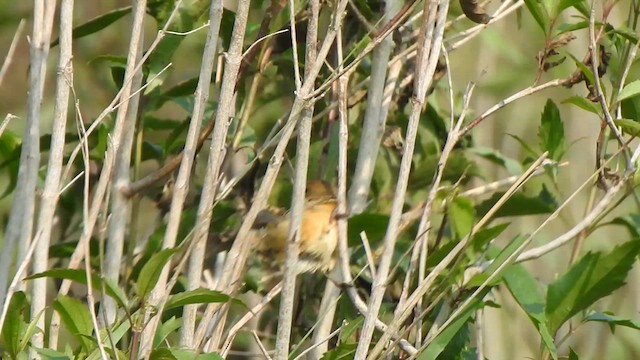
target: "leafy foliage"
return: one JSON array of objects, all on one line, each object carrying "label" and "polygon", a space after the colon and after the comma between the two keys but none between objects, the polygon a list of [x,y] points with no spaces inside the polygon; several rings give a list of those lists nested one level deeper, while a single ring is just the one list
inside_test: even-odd
[{"label": "leafy foliage", "polygon": [[[226,7],[211,11],[209,1],[148,0],[143,21],[145,37],[138,59],[127,58],[133,8],[125,3],[75,3],[71,68],[51,72],[63,41],[51,40],[46,83],[56,84],[56,75],[72,88],[68,118],[53,124],[65,124],[63,144],[59,149],[46,114],[58,114],[53,87],[45,86],[38,134],[28,132],[29,111],[19,125],[0,126],[0,192],[7,205],[0,211],[4,233],[0,263],[8,283],[17,272],[26,289],[0,289],[0,304],[6,305],[1,318],[0,351],[1,358],[84,359],[149,357],[153,359],[223,359],[234,353],[261,356],[283,338],[279,320],[288,302],[273,294],[282,275],[281,254],[266,251],[261,240],[274,224],[290,223],[294,176],[305,152],[288,134],[301,132],[299,109],[312,112],[308,179],[323,179],[332,186],[346,180],[346,211],[331,211],[330,227],[345,219],[348,269],[353,280],[347,283],[333,274],[299,274],[288,347],[290,355],[327,359],[352,359],[358,351],[372,357],[446,359],[492,358],[488,343],[478,342],[498,320],[481,316],[489,306],[509,321],[520,316],[534,326],[539,346],[522,346],[518,328],[505,344],[517,341],[514,357],[580,359],[581,344],[565,345],[575,335],[564,330],[599,322],[617,328],[640,330],[640,320],[621,316],[621,309],[604,309],[603,297],[616,296],[627,283],[640,251],[640,237],[634,140],[640,133],[640,83],[636,56],[638,8],[619,2],[606,2],[591,22],[591,4],[584,0],[529,0],[503,3],[498,10],[474,0],[453,1],[442,27],[427,28],[438,13],[426,2],[349,1],[345,12],[336,12],[341,1],[276,1],[224,2]],[[23,113],[26,104],[10,105],[13,93],[37,93],[25,76],[36,61],[19,54],[14,66],[24,65],[20,80],[10,73],[0,86],[8,111]],[[32,159],[40,159],[30,216],[15,216],[26,198],[24,167]],[[132,80],[126,69],[138,63],[142,86],[126,98],[113,98]],[[282,165],[270,194],[259,192],[271,170]],[[7,4],[0,26],[16,25],[17,9]],[[592,186],[587,207],[573,201],[582,185]],[[426,73],[431,85],[423,102],[416,89]],[[322,292],[334,282],[340,296],[326,301]],[[316,334],[325,315],[332,334]],[[371,318],[379,321],[370,339],[365,335]],[[215,40],[212,59],[203,55],[203,47]],[[362,213],[349,208],[363,192]],[[425,49],[422,44],[440,37],[444,44]],[[54,191],[45,191],[52,176],[61,182]],[[317,73],[310,74],[313,58],[322,55]],[[518,312],[500,305],[504,298],[519,306]],[[299,254],[303,261],[313,261],[318,251]],[[27,243],[12,243],[33,227]],[[265,195],[270,199],[264,209],[253,209]],[[625,20],[610,18],[630,6]],[[589,38],[592,29],[595,43],[567,44]],[[208,60],[214,60],[212,77],[205,75]],[[571,257],[554,249],[573,246]],[[336,29],[338,41],[323,46]],[[247,9],[247,27],[242,27],[242,9]],[[568,260],[549,261],[546,252]],[[371,170],[358,188],[355,179]],[[135,120],[123,129],[123,115]],[[31,268],[46,261],[46,272]],[[337,175],[346,160],[344,180]],[[374,299],[378,288],[385,289],[382,298]],[[433,61],[425,72],[421,61]],[[107,269],[114,258],[119,269]],[[474,64],[484,73],[476,78]]]}]

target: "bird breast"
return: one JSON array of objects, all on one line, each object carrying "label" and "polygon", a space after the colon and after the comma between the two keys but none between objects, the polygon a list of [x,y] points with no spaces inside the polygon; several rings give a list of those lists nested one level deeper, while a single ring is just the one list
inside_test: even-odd
[{"label": "bird breast", "polygon": [[[328,271],[335,265],[334,254],[337,244],[337,229],[334,217],[335,201],[324,201],[316,203],[312,202],[306,204],[301,223],[299,242],[299,260],[296,266],[298,273],[320,270],[324,272]],[[290,223],[290,214],[287,214],[282,220],[268,225],[263,239],[262,247],[274,252],[281,262],[284,258]]]}]

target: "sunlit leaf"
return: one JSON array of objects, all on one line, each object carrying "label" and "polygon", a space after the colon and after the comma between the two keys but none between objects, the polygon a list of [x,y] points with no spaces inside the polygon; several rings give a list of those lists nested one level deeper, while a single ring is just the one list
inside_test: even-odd
[{"label": "sunlit leaf", "polygon": [[468,325],[469,322],[474,313],[483,306],[483,301],[481,300],[488,292],[490,288],[486,287],[475,299],[473,299],[459,315],[429,343],[425,350],[416,358],[420,360],[435,360],[464,326]]},{"label": "sunlit leaf", "polygon": [[539,285],[533,276],[521,265],[511,265],[508,270],[503,273],[503,278],[511,294],[518,304],[526,313],[536,328],[541,338],[543,343],[553,358],[557,360],[557,350],[552,334],[547,325],[545,314],[545,301],[539,289]]},{"label": "sunlit leaf", "polygon": [[20,343],[26,331],[25,317],[29,316],[30,309],[30,305],[24,292],[19,291],[14,293],[10,300],[5,319],[2,330],[2,335],[4,350],[5,351],[14,358],[17,358],[20,351]]},{"label": "sunlit leaf", "polygon": [[564,129],[559,110],[555,104],[551,99],[548,99],[541,117],[541,121],[538,132],[538,137],[541,149],[549,152],[549,158],[557,161],[561,159],[565,151],[564,136]]},{"label": "sunlit leaf", "polygon": [[[124,16],[130,13],[132,8],[131,6],[128,6],[116,9],[99,16],[83,24],[76,27],[72,30],[72,37],[75,39],[83,37],[97,32],[107,27]],[[56,47],[59,43],[59,39],[55,39],[51,44],[51,47]]]},{"label": "sunlit leaf", "polygon": [[519,175],[523,173],[522,165],[517,161],[509,157],[494,149],[485,147],[475,147],[469,150],[492,162],[500,165],[506,169],[510,174],[515,175]]},{"label": "sunlit leaf", "polygon": [[[496,213],[494,217],[514,216],[537,215],[550,213],[557,209],[558,204],[545,187],[537,196],[530,196],[520,193],[513,194]],[[486,214],[490,208],[494,206],[504,193],[500,192],[494,194],[488,199],[475,207],[479,216]]]},{"label": "sunlit leaf", "polygon": [[631,119],[617,119],[613,122],[622,129],[623,133],[634,136],[637,136],[640,132],[640,123]]},{"label": "sunlit leaf", "polygon": [[640,80],[636,80],[632,82],[625,85],[624,87],[620,92],[618,96],[618,101],[621,101],[630,98],[634,97],[640,94]]},{"label": "sunlit leaf", "polygon": [[170,259],[179,249],[175,248],[176,249],[165,249],[158,252],[151,256],[151,257],[142,268],[138,277],[136,284],[136,293],[140,298],[145,299],[156,284],[164,267]]},{"label": "sunlit leaf", "polygon": [[87,305],[71,297],[62,295],[57,297],[53,303],[53,307],[59,315],[70,334],[74,336],[83,346],[88,352],[91,348],[91,342],[87,339],[90,338],[93,332],[93,326],[90,314]]},{"label": "sunlit leaf", "polygon": [[548,30],[548,24],[549,22],[547,13],[543,6],[542,6],[538,0],[524,0],[525,4],[527,8],[542,31],[546,34]]},{"label": "sunlit leaf", "polygon": [[221,292],[202,288],[198,289],[181,292],[170,296],[163,309],[167,310],[184,306],[190,304],[194,304],[217,303],[229,301],[229,296]]},{"label": "sunlit leaf", "polygon": [[475,217],[474,218],[475,213],[473,203],[470,199],[459,197],[457,197],[451,201],[448,208],[449,216],[451,222],[457,238],[462,238],[470,232],[473,226]]},{"label": "sunlit leaf", "polygon": [[[29,276],[25,279],[27,280],[46,277],[49,278],[64,279],[81,284],[86,285],[88,284],[87,278],[85,270],[62,268],[58,268],[49,270]],[[102,291],[104,283],[106,294],[108,295],[117,301],[119,305],[126,307],[127,301],[124,292],[117,286],[113,285],[111,281],[103,281],[101,277],[94,273],[91,277],[91,286],[97,291]]]},{"label": "sunlit leaf", "polygon": [[616,247],[609,253],[596,252],[587,254],[569,269],[567,273],[549,285],[547,293],[547,302],[546,313],[549,329],[554,334],[562,325],[566,321],[579,312],[585,310],[599,299],[609,295],[615,290],[624,285],[628,274],[632,267],[640,250],[640,241],[634,240]]},{"label": "sunlit leaf", "polygon": [[579,96],[573,96],[566,99],[561,103],[569,103],[577,106],[582,109],[595,114],[600,114],[602,111],[601,107],[597,104],[583,97]]}]

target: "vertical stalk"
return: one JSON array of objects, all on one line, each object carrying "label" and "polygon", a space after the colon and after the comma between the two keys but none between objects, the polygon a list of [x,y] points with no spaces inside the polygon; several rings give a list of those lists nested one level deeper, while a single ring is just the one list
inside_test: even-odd
[{"label": "vertical stalk", "polygon": [[298,261],[298,256],[300,236],[300,230],[304,208],[304,199],[308,166],[310,141],[311,137],[311,120],[313,113],[313,104],[307,104],[303,109],[298,128],[298,138],[295,175],[291,209],[291,218],[286,250],[286,256],[283,285],[279,312],[274,359],[288,359],[290,336],[293,318],[296,275],[296,265]]},{"label": "vertical stalk", "polygon": [[[0,284],[0,308],[6,300],[7,282],[12,276],[11,266],[13,261],[18,265],[25,259],[31,241],[36,197],[36,189],[40,156],[40,116],[46,73],[46,69],[53,19],[55,11],[55,1],[39,0],[34,0],[34,12],[32,33],[30,47],[29,85],[26,114],[26,122],[22,138],[22,148],[15,191],[7,226],[2,243],[2,253],[0,257]],[[17,256],[13,257],[17,247]]]},{"label": "vertical stalk", "polygon": [[[56,206],[60,195],[60,183],[63,164],[66,126],[70,91],[73,83],[72,46],[73,10],[74,0],[62,0],[60,10],[60,31],[59,35],[60,41],[59,47],[60,53],[57,70],[56,89],[52,133],[47,171],[38,218],[36,236],[38,243],[34,250],[33,273],[39,273],[48,270],[49,248]],[[32,295],[31,314],[38,317],[36,324],[38,328],[45,329],[45,320],[44,311],[46,307],[47,291],[47,278],[33,279],[32,286]],[[36,332],[32,338],[32,348],[45,348],[43,332]],[[40,357],[34,350],[30,350],[31,359]]]},{"label": "vertical stalk", "polygon": [[[129,197],[124,194],[122,190],[131,180],[130,167],[133,142],[139,106],[140,95],[139,91],[129,99],[126,103],[119,107],[116,116],[116,123],[121,122],[124,129],[129,129],[123,132],[121,146],[117,149],[114,173],[111,188],[111,213],[109,221],[104,261],[104,276],[114,283],[118,283],[122,262],[125,236],[130,225],[131,203]],[[128,51],[125,78],[131,77],[130,87],[128,92],[131,93],[131,89],[137,89],[141,86],[143,74],[141,69],[135,69],[135,65],[139,62],[142,56],[142,48],[144,40],[143,18],[133,20],[132,33],[132,39]],[[103,302],[106,325],[116,322],[116,302],[110,297],[105,297]],[[135,7],[146,7],[146,0],[137,0]]]},{"label": "vertical stalk", "polygon": [[[101,173],[96,186],[93,190],[93,197],[89,200],[89,192],[88,175],[85,175],[85,197],[83,219],[83,227],[78,244],[72,255],[68,266],[72,268],[77,267],[84,257],[98,217],[102,210],[108,188],[111,184],[115,160],[124,137],[125,128],[123,123],[124,116],[116,117],[113,131],[108,144]],[[125,73],[125,80],[121,89],[110,105],[99,115],[98,119],[104,118],[108,113],[112,112],[117,101],[120,101],[118,109],[126,114],[132,92],[132,82],[133,76],[141,67],[144,56],[140,63],[136,64],[132,61],[128,61]],[[146,6],[146,0],[137,0],[133,6],[133,16],[130,49],[138,49],[141,32],[136,29],[141,29],[145,14]],[[50,326],[50,347],[55,349],[57,345],[58,331],[60,323],[60,317],[54,312]],[[68,280],[63,280],[58,294],[65,294],[69,289],[72,283]],[[79,146],[83,148],[84,156],[89,156],[86,154],[87,144],[85,137]],[[88,136],[88,130],[81,135]],[[92,125],[98,123],[97,119]],[[149,50],[145,56],[149,54]]]},{"label": "vertical stalk", "polygon": [[[215,61],[223,10],[221,1],[212,0],[209,15],[209,28],[205,45],[192,115],[178,177],[181,178],[190,176],[197,148],[198,137],[207,100]],[[198,238],[190,257],[187,278],[187,290],[195,289],[200,286],[206,243],[206,236]],[[180,345],[189,348],[193,348],[194,340],[195,321],[197,313],[197,305],[189,305],[184,308],[183,323],[180,333]],[[174,190],[172,202],[181,202],[180,210],[188,191],[188,181],[180,181],[185,185]],[[170,213],[170,221],[179,223],[180,213]]]},{"label": "vertical stalk", "polygon": [[[375,324],[385,291],[402,213],[410,171],[420,116],[425,100],[426,92],[432,81],[442,44],[444,29],[448,7],[448,0],[432,0],[425,2],[424,19],[419,40],[419,51],[415,74],[414,93],[411,103],[412,108],[408,125],[405,146],[401,162],[397,184],[388,226],[383,242],[383,251],[373,283],[371,297],[368,304],[369,310],[366,315],[355,356],[356,359],[363,359],[367,356],[373,335]],[[375,349],[383,347],[383,341],[379,341]]]},{"label": "vertical stalk", "polygon": [[[275,359],[287,359],[289,351],[290,336],[293,319],[296,277],[296,265],[298,259],[301,223],[305,204],[305,192],[307,179],[313,110],[313,104],[310,100],[304,106],[298,126],[298,142],[297,146],[295,175],[291,209],[291,218],[287,244],[283,284],[276,337],[275,354]],[[305,61],[305,75],[310,71],[311,65],[315,62],[317,54],[318,19],[320,6],[318,0],[310,1],[311,14],[307,31]],[[300,91],[300,84],[298,72],[299,66],[295,44],[296,43],[294,2],[290,1],[291,40],[294,45],[294,66],[296,77],[296,88]]]},{"label": "vertical stalk", "polygon": [[[393,44],[391,36],[387,35],[374,50],[372,54],[372,65],[362,132],[355,169],[349,194],[349,213],[356,214],[363,212],[365,208],[376,161],[385,127],[391,97],[392,93],[384,94],[387,81],[395,83],[395,78],[386,79],[389,66],[389,60]],[[392,19],[399,9],[400,2],[391,0],[385,0],[385,12],[381,26],[385,25]]]},{"label": "vertical stalk", "polygon": [[[197,243],[205,240],[208,232],[213,210],[213,203],[216,195],[219,178],[220,168],[225,156],[226,137],[232,117],[235,113],[234,94],[238,72],[241,62],[245,32],[247,24],[250,0],[241,0],[238,4],[229,50],[226,55],[225,68],[211,140],[209,155],[202,194],[198,208],[193,240]],[[153,339],[158,323],[158,316],[151,316],[152,309],[157,305],[164,295],[170,266],[166,265],[150,295],[145,316],[149,321],[146,325],[142,335],[141,355],[147,358],[150,352]],[[184,199],[173,197],[169,216],[171,220],[168,225],[163,242],[163,248],[171,248],[175,246],[179,223],[179,217],[182,211]],[[185,172],[187,164],[183,163],[176,182],[176,188],[186,188],[190,173]]]},{"label": "vertical stalk", "polygon": [[[228,255],[223,271],[222,280],[218,285],[218,290],[232,294],[236,292],[239,286],[251,245],[249,234],[257,215],[265,206],[271,189],[282,164],[283,155],[303,109],[307,97],[311,96],[314,83],[322,67],[335,38],[337,30],[340,26],[348,0],[341,0],[336,7],[336,12],[339,16],[334,17],[317,56],[316,60],[305,75],[305,79],[300,92],[292,105],[287,121],[282,130],[280,140],[269,163],[262,182],[250,209],[246,215]],[[225,316],[228,306],[224,304],[212,304],[207,307],[202,321],[196,333],[196,345],[210,336],[216,343],[220,341]],[[215,313],[219,314],[220,322],[211,328],[208,323]],[[212,343],[212,348],[217,348],[217,345]]]}]

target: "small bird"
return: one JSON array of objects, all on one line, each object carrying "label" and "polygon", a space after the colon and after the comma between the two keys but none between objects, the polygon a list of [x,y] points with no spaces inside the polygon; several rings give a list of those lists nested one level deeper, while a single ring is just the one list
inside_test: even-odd
[{"label": "small bird", "polygon": [[[338,240],[337,227],[335,218],[336,198],[332,188],[327,182],[315,180],[307,183],[304,209],[300,229],[299,256],[296,268],[296,273],[314,272],[318,270],[326,273],[335,266],[335,252]],[[285,258],[286,244],[289,233],[290,221],[290,214],[278,215],[264,210],[258,217],[257,223],[267,224],[265,228],[261,230],[259,236],[260,242],[258,246],[262,254],[282,263]]]}]

